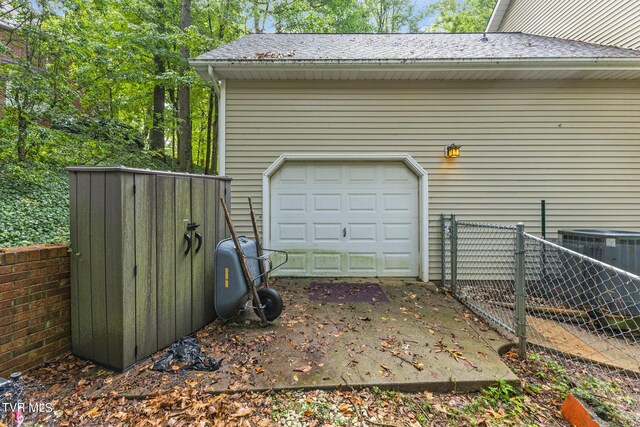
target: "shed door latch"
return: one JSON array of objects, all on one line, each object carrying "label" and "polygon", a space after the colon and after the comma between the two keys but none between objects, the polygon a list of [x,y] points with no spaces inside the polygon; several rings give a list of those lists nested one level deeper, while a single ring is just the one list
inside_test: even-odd
[{"label": "shed door latch", "polygon": [[[191,250],[192,246],[192,241],[191,232],[197,229],[201,225],[194,223],[188,223],[187,228],[188,232],[184,234],[184,238],[187,243],[187,247],[184,253],[185,256],[188,255]],[[196,253],[199,252],[200,248],[202,244],[202,235],[196,232],[195,234],[198,244],[196,249]]]}]

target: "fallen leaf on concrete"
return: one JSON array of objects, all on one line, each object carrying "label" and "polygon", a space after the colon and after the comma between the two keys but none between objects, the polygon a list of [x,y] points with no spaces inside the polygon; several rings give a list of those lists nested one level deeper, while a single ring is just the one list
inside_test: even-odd
[{"label": "fallen leaf on concrete", "polygon": [[293,370],[297,372],[301,372],[306,373],[312,370],[312,368],[310,365],[306,365],[306,366],[299,367],[295,367]]},{"label": "fallen leaf on concrete", "polygon": [[449,355],[457,361],[460,360],[466,360],[466,359],[463,354],[463,353],[457,350],[450,349],[446,349]]}]

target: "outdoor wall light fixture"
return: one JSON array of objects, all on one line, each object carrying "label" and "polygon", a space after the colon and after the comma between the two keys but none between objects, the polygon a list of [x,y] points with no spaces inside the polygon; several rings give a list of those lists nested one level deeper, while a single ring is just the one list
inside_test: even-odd
[{"label": "outdoor wall light fixture", "polygon": [[450,158],[456,158],[460,156],[460,148],[462,147],[455,145],[457,144],[451,144],[445,147],[445,157]]}]

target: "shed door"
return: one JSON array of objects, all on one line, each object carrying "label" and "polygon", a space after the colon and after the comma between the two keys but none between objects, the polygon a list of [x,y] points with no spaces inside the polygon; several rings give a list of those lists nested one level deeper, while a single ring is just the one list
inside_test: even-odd
[{"label": "shed door", "polygon": [[419,267],[418,178],[401,162],[296,162],[287,162],[271,179],[271,246],[275,249],[282,249],[289,252],[289,262],[278,271],[278,275],[311,276],[378,276],[417,277]]}]

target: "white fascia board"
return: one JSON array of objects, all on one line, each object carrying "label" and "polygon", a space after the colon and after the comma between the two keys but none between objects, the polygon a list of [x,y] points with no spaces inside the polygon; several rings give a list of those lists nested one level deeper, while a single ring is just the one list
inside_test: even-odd
[{"label": "white fascia board", "polygon": [[485,32],[498,32],[503,19],[506,13],[511,2],[511,0],[497,0],[496,4],[493,10],[492,14],[485,30]]},{"label": "white fascia board", "polygon": [[539,71],[553,72],[558,71],[576,72],[581,71],[640,71],[640,57],[615,58],[603,57],[591,57],[587,58],[550,58],[488,59],[418,60],[342,61],[211,61],[204,60],[190,62],[204,78],[209,79],[208,74],[209,65],[213,68],[216,74],[223,77],[233,75],[238,72],[250,70],[257,72],[264,72],[266,80],[269,72],[307,69],[341,73],[347,71],[362,72],[373,71],[377,72],[392,71],[414,72],[418,71],[459,72],[465,71],[472,72]]},{"label": "white fascia board", "polygon": [[215,71],[213,66],[209,65],[207,69],[208,71],[209,80],[211,81],[214,89],[214,91],[219,98],[220,96],[220,79]]}]

